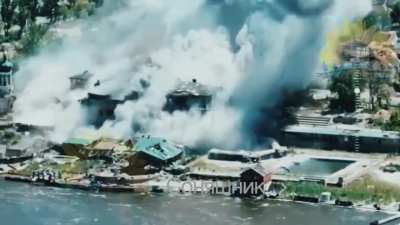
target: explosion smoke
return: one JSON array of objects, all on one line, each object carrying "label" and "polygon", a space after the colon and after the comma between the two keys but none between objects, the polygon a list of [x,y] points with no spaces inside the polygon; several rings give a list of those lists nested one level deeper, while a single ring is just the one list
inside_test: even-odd
[{"label": "explosion smoke", "polygon": [[[231,148],[243,146],[252,135],[251,128],[262,106],[275,104],[282,88],[301,89],[309,84],[311,76],[319,66],[319,55],[324,43],[324,36],[327,31],[346,20],[365,15],[371,8],[371,3],[366,0],[348,1],[344,0],[192,0],[131,0],[124,7],[111,11],[114,1],[107,2],[98,16],[76,24],[82,34],[80,39],[65,37],[60,46],[43,49],[40,54],[24,61],[17,76],[20,92],[15,106],[16,120],[34,124],[55,125],[55,131],[51,138],[55,141],[61,141],[70,136],[85,135],[90,132],[115,136],[128,137],[139,131],[168,138],[193,147],[203,145]],[[175,85],[178,79],[188,81],[194,78],[203,84],[223,87],[223,91],[218,94],[209,112],[204,115],[196,111],[168,113],[161,110],[165,102],[165,96]],[[134,90],[142,92],[143,96],[137,101],[129,101],[116,108],[116,121],[107,121],[100,130],[85,126],[83,114],[77,100],[95,89],[96,93],[102,92],[121,98]],[[91,82],[101,80],[101,86],[94,88],[92,84],[87,90],[70,91],[68,77],[87,69],[94,73]],[[147,80],[150,85],[145,91],[140,83]],[[152,63],[145,63],[150,56]]]}]

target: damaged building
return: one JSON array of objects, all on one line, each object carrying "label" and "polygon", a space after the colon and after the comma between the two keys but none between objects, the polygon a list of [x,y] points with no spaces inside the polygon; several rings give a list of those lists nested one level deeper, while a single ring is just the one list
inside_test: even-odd
[{"label": "damaged building", "polygon": [[96,140],[92,140],[83,138],[70,138],[64,142],[62,147],[63,149],[63,154],[69,156],[75,156],[81,159],[106,159],[110,160],[113,156],[115,154],[126,151],[130,151],[133,145],[123,142],[122,140],[107,138],[101,138]]},{"label": "damaged building", "polygon": [[158,171],[162,168],[168,167],[175,162],[182,158],[184,151],[184,147],[180,145],[170,142],[164,139],[147,135],[148,136],[142,136],[136,139],[135,140],[134,150],[136,153],[127,159],[130,165],[122,170],[122,171],[130,175],[137,175],[146,174]]},{"label": "damaged building", "polygon": [[127,140],[128,141],[108,138],[102,138],[95,140],[91,140],[83,138],[71,138],[65,141],[62,146],[62,154],[69,156],[75,156],[83,160],[92,159],[102,159],[120,165],[121,171],[130,175],[141,175],[156,172],[171,165],[182,157],[184,152],[184,147],[161,138],[160,138],[147,135]]},{"label": "damaged building", "polygon": [[198,82],[195,78],[191,82],[180,82],[175,89],[170,92],[166,97],[166,103],[164,107],[165,111],[172,112],[178,110],[184,111],[185,110],[189,110],[193,107],[197,107],[203,112],[207,111],[211,103],[213,98],[217,91],[217,88],[207,86]]},{"label": "damaged building", "polygon": [[88,71],[84,71],[83,73],[74,75],[70,77],[69,76],[70,82],[70,88],[71,90],[76,89],[81,89],[87,87],[89,79],[94,75]]},{"label": "damaged building", "polygon": [[[121,97],[120,99],[116,99],[115,97],[108,93],[103,93],[101,90],[102,81],[98,80],[92,84],[92,87],[88,90],[90,90],[85,98],[79,100],[83,109],[85,110],[87,124],[95,126],[96,128],[101,127],[103,123],[107,120],[114,120],[115,118],[114,111],[117,105],[121,104],[127,101],[132,101],[136,100],[143,94],[137,91],[133,90],[126,95]],[[69,77],[70,81],[70,88],[71,90],[88,88],[90,83],[90,79],[95,75],[87,71],[83,71],[85,72]],[[146,82],[141,79],[140,84],[144,89],[148,87]]]},{"label": "damaged building", "polygon": [[111,120],[115,119],[114,111],[118,104],[121,104],[125,101],[121,100],[114,99],[109,95],[104,95],[100,94],[88,93],[88,96],[80,101],[81,104],[86,111],[87,119],[87,123],[96,126],[94,127],[99,127],[107,120]]}]

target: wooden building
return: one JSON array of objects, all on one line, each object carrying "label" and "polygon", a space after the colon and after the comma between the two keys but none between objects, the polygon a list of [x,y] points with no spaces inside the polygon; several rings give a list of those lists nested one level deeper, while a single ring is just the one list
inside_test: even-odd
[{"label": "wooden building", "polygon": [[[262,166],[263,165],[257,164],[255,165],[257,166],[247,168],[240,173],[240,182],[241,190],[240,194],[243,195],[259,195],[263,193],[267,188],[267,187],[271,182],[273,173],[271,169],[267,169]],[[262,187],[262,190],[258,189],[258,187]],[[251,187],[253,188],[248,189],[246,188]]]}]

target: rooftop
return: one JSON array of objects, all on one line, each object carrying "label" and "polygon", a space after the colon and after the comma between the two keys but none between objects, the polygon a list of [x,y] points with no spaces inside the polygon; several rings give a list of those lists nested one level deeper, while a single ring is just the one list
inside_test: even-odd
[{"label": "rooftop", "polygon": [[9,73],[12,72],[13,68],[14,68],[14,64],[11,62],[7,60],[6,60],[0,63],[0,75],[5,73]]},{"label": "rooftop", "polygon": [[353,136],[373,138],[388,139],[400,139],[400,133],[392,131],[385,131],[378,129],[366,128],[348,125],[332,126],[319,126],[297,125],[291,125],[284,129],[285,132],[294,133],[317,134],[327,135],[346,136]]},{"label": "rooftop", "polygon": [[208,154],[215,154],[232,155],[241,156],[251,158],[258,158],[264,155],[267,155],[275,153],[275,149],[255,151],[235,150],[237,151],[228,150],[212,149],[211,149]]},{"label": "rooftop", "polygon": [[146,153],[147,154],[164,161],[167,160],[171,159],[177,156],[183,152],[183,150],[181,147],[166,140],[161,138],[148,136],[142,136],[137,139],[135,146],[135,147],[137,151]]},{"label": "rooftop", "polygon": [[116,104],[124,102],[122,101],[124,100],[113,99],[111,95],[107,94],[89,93],[88,92],[88,96],[85,98],[80,100],[83,102],[92,101],[99,101],[112,103],[116,103]]},{"label": "rooftop", "polygon": [[88,145],[92,143],[92,141],[88,139],[80,138],[70,138],[68,139],[63,143],[68,144],[84,145]]},{"label": "rooftop", "polygon": [[245,169],[241,172],[241,174],[249,170],[253,170],[262,176],[265,176],[272,173],[272,169],[270,168],[266,168],[260,164],[256,164],[255,166],[251,167],[249,167]]},{"label": "rooftop", "polygon": [[78,79],[87,80],[92,76],[94,75],[92,74],[88,71],[84,71],[83,73],[71,76],[70,79]]},{"label": "rooftop", "polygon": [[197,82],[197,81],[198,80],[194,79],[192,81],[188,82],[180,82],[177,86],[169,95],[178,96],[184,96],[188,95],[197,96],[209,96],[214,95],[216,91],[215,88],[210,87]]},{"label": "rooftop", "polygon": [[130,150],[130,147],[129,147],[120,141],[120,140],[108,138],[104,138],[94,141],[90,147],[91,149],[96,150],[108,150],[121,151]]}]

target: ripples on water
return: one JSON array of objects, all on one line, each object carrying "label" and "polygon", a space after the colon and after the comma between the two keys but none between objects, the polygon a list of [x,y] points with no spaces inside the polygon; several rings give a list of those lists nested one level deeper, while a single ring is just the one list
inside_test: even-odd
[{"label": "ripples on water", "polygon": [[141,195],[137,194],[109,194],[85,192],[74,190],[43,187],[25,184],[0,181],[0,224],[9,225],[73,225],[77,224],[92,225],[187,225],[202,225],[206,224],[215,225],[300,225],[365,225],[374,220],[382,218],[384,214],[376,212],[364,212],[348,209],[283,202],[271,201],[253,201],[236,199],[224,197],[192,196],[173,194]]}]

